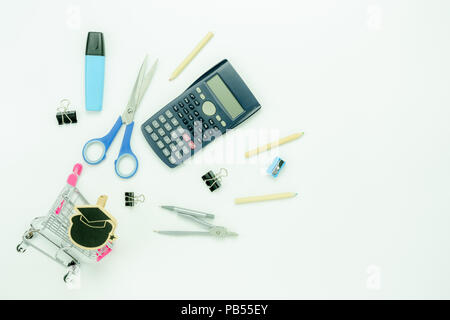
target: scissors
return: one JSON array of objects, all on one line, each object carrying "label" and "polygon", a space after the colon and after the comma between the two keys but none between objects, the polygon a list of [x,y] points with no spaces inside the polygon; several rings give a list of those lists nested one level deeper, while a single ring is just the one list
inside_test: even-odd
[{"label": "scissors", "polygon": [[[143,97],[155,73],[158,60],[154,63],[147,74],[146,74],[148,56],[146,56],[141,66],[129,100],[124,112],[121,116],[119,116],[113,127],[108,134],[101,138],[90,139],[84,146],[82,152],[83,157],[86,162],[92,165],[98,164],[104,160],[107,152],[111,144],[123,123],[126,125],[125,131],[118,157],[115,161],[115,171],[118,176],[125,179],[130,178],[135,175],[138,168],[138,162],[137,158],[131,149],[130,144],[131,135],[133,130],[134,123],[133,119],[137,108],[140,104]],[[124,172],[120,170],[120,162],[127,158],[131,159],[134,164],[134,169],[129,172]],[[102,149],[102,153],[93,159],[88,156],[88,149],[94,145],[99,145]]]}]

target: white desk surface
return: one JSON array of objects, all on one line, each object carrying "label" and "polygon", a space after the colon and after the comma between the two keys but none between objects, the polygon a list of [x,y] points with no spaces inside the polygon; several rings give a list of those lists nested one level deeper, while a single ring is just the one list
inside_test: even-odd
[{"label": "white desk surface", "polygon": [[[0,11],[1,54],[2,120],[1,194],[2,204],[0,298],[210,298],[363,298],[450,298],[449,222],[450,197],[450,90],[449,1],[335,1],[118,1],[54,1],[12,1]],[[112,253],[99,264],[82,266],[80,290],[68,290],[62,280],[65,269],[31,248],[22,255],[14,250],[32,218],[46,214],[75,163],[82,162],[81,149],[86,140],[106,134],[127,102],[139,66],[146,52],[160,59],[158,71],[136,115],[136,128],[220,60],[227,57],[249,85],[263,108],[237,130],[208,147],[196,161],[174,170],[165,167],[150,149],[138,129],[133,133],[132,146],[141,163],[136,177],[124,182],[112,170],[124,129],[117,136],[105,161],[99,166],[85,165],[78,187],[92,203],[101,193],[110,196],[106,207],[118,219],[118,239]],[[261,163],[243,163],[243,147],[224,141],[245,141],[248,133],[261,134],[261,143],[268,129],[283,135],[305,130],[305,137],[280,148],[278,153],[288,164],[276,180],[261,175]],[[84,109],[84,54],[87,31],[103,31],[106,43],[106,71],[103,112],[89,115]],[[216,213],[216,223],[239,233],[239,238],[220,240],[200,237],[178,238],[154,234],[155,229],[194,229],[198,226],[157,207],[165,203]],[[216,35],[176,80],[169,83],[168,75],[210,29]],[[295,199],[238,206],[233,204],[234,197],[289,191],[300,193]],[[58,126],[54,117],[59,100],[68,97],[76,108],[79,124]],[[209,170],[225,167],[230,171],[220,190],[211,194],[199,178]],[[144,193],[148,201],[132,209],[123,207],[123,192]],[[219,154],[223,150],[229,158],[207,163],[207,155]]]}]

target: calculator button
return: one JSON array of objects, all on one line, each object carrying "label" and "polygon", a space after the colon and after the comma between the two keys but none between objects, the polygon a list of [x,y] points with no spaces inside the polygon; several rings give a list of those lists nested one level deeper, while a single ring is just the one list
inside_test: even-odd
[{"label": "calculator button", "polygon": [[165,117],[162,115],[160,115],[159,118],[158,118],[161,123],[164,124],[166,121]]},{"label": "calculator button", "polygon": [[183,109],[183,110],[185,114],[189,114],[189,111],[187,109]]},{"label": "calculator button", "polygon": [[197,86],[196,91],[199,93],[201,93],[201,89],[198,87]]},{"label": "calculator button", "polygon": [[177,126],[179,123],[177,119],[176,118],[172,118],[171,121],[174,126]]},{"label": "calculator button", "polygon": [[208,119],[210,120],[208,121],[210,125],[214,125],[214,121],[212,119]]},{"label": "calculator button", "polygon": [[168,144],[172,141],[171,140],[168,136],[164,136],[164,138],[163,139],[166,144]]},{"label": "calculator button", "polygon": [[153,131],[153,130],[150,125],[146,125],[145,128],[145,129],[150,135]]},{"label": "calculator button", "polygon": [[178,112],[178,116],[181,118],[183,118],[183,114],[180,112]]},{"label": "calculator button", "polygon": [[198,120],[202,122],[204,121],[202,117],[199,117]]},{"label": "calculator button", "polygon": [[187,103],[189,103],[189,99],[186,97],[185,99],[184,97],[184,102]]},{"label": "calculator button", "polygon": [[183,139],[187,142],[191,140],[190,135],[186,133],[183,134]]},{"label": "calculator button", "polygon": [[165,131],[161,128],[159,130],[158,128],[158,133],[160,136],[164,136],[165,135]]},{"label": "calculator button", "polygon": [[172,118],[173,116],[172,112],[169,110],[168,109],[165,113],[168,118]]},{"label": "calculator button", "polygon": [[196,100],[194,102],[194,104],[197,106],[201,105],[199,104],[201,103]]},{"label": "calculator button", "polygon": [[219,131],[220,131],[218,127],[216,126],[214,126],[214,130]]},{"label": "calculator button", "polygon": [[191,122],[193,119],[194,119],[192,115],[188,114],[188,117]]},{"label": "calculator button", "polygon": [[183,123],[186,124],[188,124],[188,120],[187,119],[183,119]]},{"label": "calculator button", "polygon": [[180,152],[178,151],[177,151],[174,153],[177,158],[180,159],[182,158],[182,156]]},{"label": "calculator button", "polygon": [[157,145],[160,149],[164,148],[164,144],[160,139],[157,143]]},{"label": "calculator button", "polygon": [[153,133],[152,132],[151,137],[153,141],[156,141],[160,138],[155,134],[157,133]]},{"label": "calculator button", "polygon": [[179,134],[182,134],[186,131],[181,127],[177,127],[177,132],[178,130]]},{"label": "calculator button", "polygon": [[179,142],[177,143],[179,148],[182,148],[184,146],[184,142],[180,140],[181,141],[177,141]]},{"label": "calculator button", "polygon": [[226,126],[226,122],[222,120],[221,123],[221,124],[224,128]]},{"label": "calculator button", "polygon": [[221,121],[221,119],[220,115],[216,115],[216,119],[219,121]]},{"label": "calculator button", "polygon": [[170,144],[169,146],[172,151],[174,152],[178,149],[177,148],[174,144]]},{"label": "calculator button", "polygon": [[188,106],[192,111],[194,108],[195,107],[191,104],[189,104]]},{"label": "calculator button", "polygon": [[203,127],[206,129],[210,128],[209,127],[207,123],[203,123]]},{"label": "calculator button", "polygon": [[175,164],[176,162],[175,157],[174,159],[171,155],[168,159],[171,164]]},{"label": "calculator button", "polygon": [[200,94],[200,97],[203,101],[205,99],[205,95],[204,94]]},{"label": "calculator button", "polygon": [[190,151],[187,146],[183,146],[182,150],[184,154],[189,154],[190,152]]},{"label": "calculator button", "polygon": [[158,128],[160,127],[158,122],[155,120],[153,120],[152,123],[153,127],[157,129]]},{"label": "calculator button", "polygon": [[200,137],[196,137],[197,144],[200,145],[202,144],[202,139]]},{"label": "calculator button", "polygon": [[172,139],[173,140],[177,139],[179,135],[176,131],[172,131],[170,134]]},{"label": "calculator button", "polygon": [[169,123],[165,123],[164,126],[166,130],[170,131],[172,128],[172,127]]},{"label": "calculator button", "polygon": [[195,95],[191,93],[190,95],[189,95],[191,99],[195,99]]},{"label": "calculator button", "polygon": [[170,155],[170,151],[166,148],[165,147],[162,151],[165,156],[168,157]]},{"label": "calculator button", "polygon": [[190,125],[187,126],[187,127],[189,131],[193,131],[193,127]]},{"label": "calculator button", "polygon": [[185,105],[181,102],[180,102],[177,104],[181,107],[183,107]]},{"label": "calculator button", "polygon": [[175,112],[179,111],[179,110],[178,106],[174,105],[173,107],[174,111],[177,111]]},{"label": "calculator button", "polygon": [[195,145],[193,141],[190,141],[188,142],[189,146],[192,150],[195,149],[196,146]]},{"label": "calculator button", "polygon": [[203,113],[209,116],[214,115],[216,113],[216,109],[215,105],[211,102],[209,101],[205,101],[202,106],[202,109]]},{"label": "calculator button", "polygon": [[198,117],[199,116],[199,112],[198,111],[194,111],[194,115]]}]

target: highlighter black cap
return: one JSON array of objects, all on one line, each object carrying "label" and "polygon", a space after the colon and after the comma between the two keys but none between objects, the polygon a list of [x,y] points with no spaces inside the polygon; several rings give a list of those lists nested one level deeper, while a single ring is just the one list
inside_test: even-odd
[{"label": "highlighter black cap", "polygon": [[105,54],[105,50],[103,34],[100,32],[89,32],[88,34],[86,48],[86,55],[104,56]]}]

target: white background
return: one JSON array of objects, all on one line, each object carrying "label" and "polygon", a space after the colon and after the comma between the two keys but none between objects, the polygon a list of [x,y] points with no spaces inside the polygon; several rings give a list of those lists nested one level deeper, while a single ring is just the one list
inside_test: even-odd
[{"label": "white background", "polygon": [[[449,219],[450,200],[450,108],[450,5],[448,1],[387,1],[375,0],[331,1],[206,1],[11,1],[3,3],[0,10],[2,123],[0,127],[2,146],[1,167],[0,298],[238,298],[450,298]],[[137,176],[125,182],[117,177],[112,168],[124,133],[122,128],[102,165],[90,166],[81,161],[81,148],[88,139],[105,135],[125,106],[144,54],[161,59],[157,73],[136,115],[136,128],[222,58],[228,58],[247,83],[263,107],[237,130],[208,147],[196,160],[172,171],[155,156],[137,129],[132,136],[132,147],[141,162]],[[118,219],[118,239],[112,253],[98,264],[82,265],[81,289],[69,291],[62,280],[65,269],[31,248],[22,255],[14,250],[33,217],[46,215],[76,161],[85,165],[78,187],[92,203],[102,194],[110,196],[106,208]],[[228,136],[244,142],[249,131],[259,134],[262,143],[268,129],[282,136],[303,130],[306,136],[276,151],[288,164],[276,180],[261,174],[262,162],[243,163],[243,149],[225,142]],[[103,112],[91,115],[84,110],[84,50],[88,31],[103,31],[106,43],[106,71]],[[239,233],[238,238],[221,240],[204,237],[178,238],[154,234],[153,229],[196,230],[197,225],[159,208],[164,203],[216,213],[215,222]],[[213,39],[175,81],[168,82],[169,74],[208,31],[216,33]],[[237,206],[232,203],[235,197],[288,191],[300,193],[295,199]],[[76,108],[79,124],[58,126],[54,114],[62,98],[68,98]],[[211,194],[200,178],[205,172],[223,167],[230,171],[221,189]],[[143,193],[148,200],[133,209],[123,207],[123,192]],[[224,150],[229,158],[207,163],[207,156]]]}]

